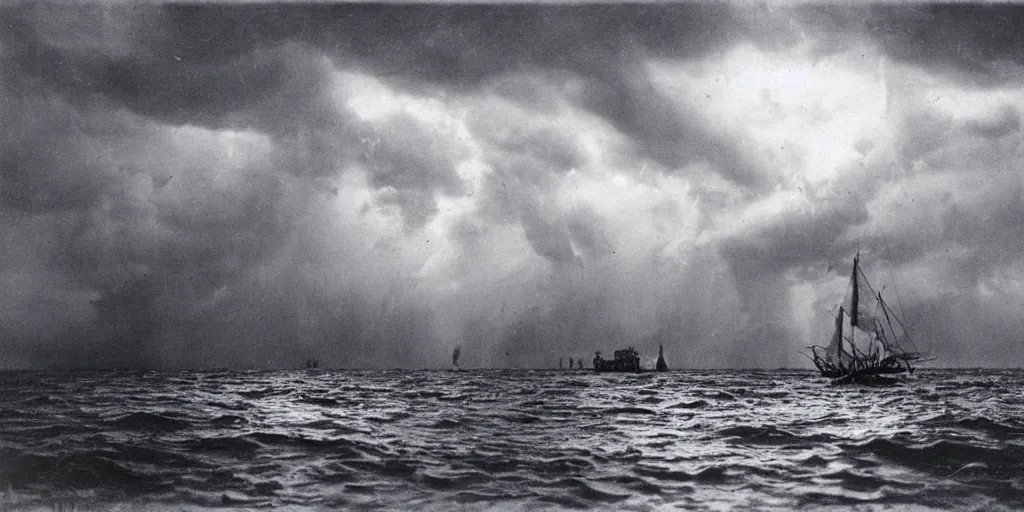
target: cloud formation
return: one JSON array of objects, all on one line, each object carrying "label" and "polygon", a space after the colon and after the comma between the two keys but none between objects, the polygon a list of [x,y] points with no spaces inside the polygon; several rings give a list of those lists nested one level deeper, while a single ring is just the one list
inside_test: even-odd
[{"label": "cloud formation", "polygon": [[945,365],[1017,365],[1024,276],[1024,181],[1021,174],[1021,67],[1018,8],[945,6],[757,9],[717,5],[481,6],[336,5],[162,6],[24,4],[0,9],[0,118],[0,281],[8,297],[0,318],[2,367],[293,367],[313,356],[329,367],[442,367],[459,344],[463,366],[537,366],[633,343],[651,358],[663,343],[674,367],[801,366],[803,347],[824,341],[856,250],[877,287],[897,295],[918,340]]}]

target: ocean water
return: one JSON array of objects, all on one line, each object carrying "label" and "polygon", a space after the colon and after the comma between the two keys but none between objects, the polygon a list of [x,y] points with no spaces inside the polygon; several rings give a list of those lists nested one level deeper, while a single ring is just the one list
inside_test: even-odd
[{"label": "ocean water", "polygon": [[916,378],[894,387],[831,387],[810,372],[676,371],[660,374],[596,374],[584,371],[330,371],[133,373],[0,373],[0,510],[199,510],[222,509],[327,510],[911,510],[1024,510],[1024,373],[1016,371],[943,371],[922,369]]}]

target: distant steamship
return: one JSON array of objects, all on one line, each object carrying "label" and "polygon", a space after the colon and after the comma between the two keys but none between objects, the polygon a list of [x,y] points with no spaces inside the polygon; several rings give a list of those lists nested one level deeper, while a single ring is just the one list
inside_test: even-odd
[{"label": "distant steamship", "polygon": [[[614,359],[608,360],[602,358],[600,351],[597,351],[593,360],[594,370],[599,373],[602,372],[626,372],[639,373],[643,371],[639,353],[634,346],[630,346],[624,349],[614,351]],[[663,347],[659,345],[659,355],[655,369],[660,372],[667,371],[668,367],[664,358]]]}]

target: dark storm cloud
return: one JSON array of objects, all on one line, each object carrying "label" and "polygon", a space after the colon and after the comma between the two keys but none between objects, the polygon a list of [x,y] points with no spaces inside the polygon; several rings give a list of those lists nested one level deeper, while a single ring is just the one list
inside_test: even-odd
[{"label": "dark storm cloud", "polygon": [[394,204],[400,206],[410,228],[421,228],[437,211],[434,194],[439,193],[452,196],[464,193],[464,185],[456,170],[457,164],[468,153],[452,133],[444,133],[406,114],[398,116],[367,130],[369,139],[361,156],[370,171],[370,184],[379,190],[378,199],[383,204]]},{"label": "dark storm cloud", "polygon": [[[269,168],[258,163],[247,167],[252,174],[242,181],[224,181],[217,175],[225,168],[239,167],[203,138],[217,135],[196,129],[176,135],[123,111],[109,111],[104,103],[73,104],[47,92],[11,91],[0,108],[9,124],[2,130],[1,209],[5,225],[15,234],[45,218],[53,222],[33,237],[8,237],[0,272],[12,276],[27,276],[8,305],[21,313],[19,321],[37,326],[17,333],[21,343],[33,346],[27,353],[34,363],[58,366],[124,366],[177,364],[181,359],[162,360],[161,350],[170,328],[189,316],[191,310],[220,287],[233,282],[280,244],[283,222],[280,216],[281,192],[277,178],[265,176]],[[39,308],[39,296],[54,304]]]},{"label": "dark storm cloud", "polygon": [[81,208],[91,203],[103,189],[106,181],[118,165],[116,157],[97,149],[94,144],[98,139],[115,141],[133,128],[116,115],[100,110],[80,112],[51,99],[34,97],[8,97],[0,106],[5,122],[0,132],[0,209],[10,209],[28,213],[43,213]]},{"label": "dark storm cloud", "polygon": [[4,207],[31,213],[41,213],[55,210],[76,209],[89,205],[102,184],[92,180],[88,173],[64,174],[57,155],[41,149],[38,144],[29,143],[15,148],[6,148],[0,164],[0,181],[2,188],[0,195]]},{"label": "dark storm cloud", "polygon": [[[868,239],[885,243],[887,258],[897,262],[906,262],[933,250],[946,250],[952,245],[973,248],[973,256],[964,264],[983,274],[994,264],[1004,264],[1018,254],[1020,245],[1021,183],[1017,169],[1024,156],[1018,142],[1008,135],[1019,129],[1019,117],[1016,107],[997,99],[991,108],[969,108],[955,118],[950,112],[928,105],[906,107],[897,124],[899,131],[895,147],[899,166],[893,168],[890,176],[875,187],[883,193],[870,205],[877,235],[866,229],[861,235]],[[891,215],[902,222],[889,221],[891,225],[919,225],[920,229],[909,229],[897,236],[877,224]]]},{"label": "dark storm cloud", "polygon": [[1021,124],[1020,113],[1015,107],[1009,105],[1005,105],[994,114],[981,119],[973,119],[967,122],[967,128],[972,132],[984,137],[997,138],[1006,136],[1020,131]]},{"label": "dark storm cloud", "polygon": [[576,261],[576,256],[572,248],[566,227],[559,221],[552,221],[542,217],[535,207],[526,207],[521,218],[526,238],[537,254],[555,263],[568,264]]},{"label": "dark storm cloud", "polygon": [[606,81],[597,81],[581,95],[581,103],[611,121],[615,127],[637,140],[641,154],[670,168],[680,167],[691,162],[704,160],[710,162],[725,177],[743,186],[762,188],[769,182],[766,170],[753,155],[746,153],[724,134],[716,133],[709,128],[710,121],[692,108],[683,107],[637,76],[641,70],[622,70],[621,74]]},{"label": "dark storm cloud", "polygon": [[889,173],[889,163],[883,157],[873,157],[866,166],[859,165],[847,170],[818,197],[807,197],[810,191],[791,195],[789,200],[798,205],[767,219],[750,219],[758,221],[756,226],[740,229],[730,236],[723,237],[718,244],[723,256],[728,261],[739,283],[757,281],[761,276],[779,274],[791,269],[806,272],[809,266],[820,272],[829,266],[844,263],[844,259],[856,246],[857,240],[843,240],[843,234],[847,229],[862,224],[870,218],[866,203],[872,198]]},{"label": "dark storm cloud", "polygon": [[[511,158],[534,161],[558,172],[566,172],[585,163],[586,157],[577,139],[577,134],[568,131],[547,117],[554,107],[550,105],[545,108],[535,108],[523,105],[524,109],[520,110],[504,109],[480,113],[489,115],[480,115],[471,119],[469,127],[475,135],[488,142],[502,154],[500,160]],[[521,118],[536,116],[534,123],[507,123],[507,115]],[[538,98],[540,104],[544,105],[544,99]]]},{"label": "dark storm cloud", "polygon": [[[303,56],[283,48],[249,48],[246,52],[215,59],[208,54],[180,56],[159,44],[169,36],[157,24],[151,40],[128,31],[128,40],[118,42],[132,49],[132,53],[122,54],[119,43],[97,48],[79,44],[73,40],[63,44],[48,37],[48,32],[82,25],[69,14],[79,9],[87,17],[99,18],[94,31],[114,30],[137,21],[129,7],[85,6],[62,13],[35,11],[47,9],[42,5],[27,5],[4,13],[4,22],[8,29],[4,41],[14,65],[29,77],[37,79],[44,85],[80,102],[90,101],[91,95],[97,92],[109,100],[126,106],[141,114],[181,124],[189,123],[223,127],[225,115],[251,108],[271,98],[292,74],[291,65]],[[53,16],[63,23],[55,27],[45,16]],[[151,28],[149,23],[132,27],[138,31]],[[114,16],[104,16],[112,10]]]},{"label": "dark storm cloud", "polygon": [[[369,5],[308,6],[166,6],[160,9],[119,6],[79,7],[96,26],[77,38],[103,41],[99,47],[84,47],[52,37],[54,32],[79,25],[65,13],[62,17],[42,6],[28,5],[6,11],[3,19],[10,29],[6,41],[14,64],[25,74],[82,101],[96,92],[139,113],[175,123],[190,123],[213,127],[254,125],[273,132],[289,126],[285,112],[316,111],[323,76],[302,45],[312,46],[342,65],[356,66],[414,87],[426,83],[459,89],[475,88],[491,77],[531,69],[564,70],[585,79],[588,84],[577,100],[635,138],[642,152],[672,168],[700,158],[719,164],[724,174],[747,186],[764,182],[755,158],[732,146],[724,135],[708,130],[706,120],[679,107],[644,81],[640,61],[643,57],[698,58],[730,42],[746,38],[771,47],[793,40],[792,33],[772,16],[741,16],[725,6],[709,5],[664,6],[407,6]],[[287,111],[267,106],[289,104]]]},{"label": "dark storm cloud", "polygon": [[[262,364],[281,357],[283,347],[309,336],[339,340],[340,346],[363,349],[366,356],[332,358],[366,364],[373,356],[408,365],[416,361],[409,339],[432,345],[430,312],[416,304],[429,298],[377,291],[401,289],[402,281],[371,277],[348,292],[316,290],[317,272],[278,258],[342,251],[349,260],[313,259],[312,267],[349,266],[359,274],[405,264],[381,254],[376,263],[328,245],[284,250],[303,221],[330,234],[333,226],[321,224],[303,197],[283,191],[285,176],[328,178],[361,155],[378,205],[399,205],[408,225],[420,227],[438,211],[433,194],[462,194],[462,185],[453,168],[459,156],[449,134],[438,134],[406,117],[378,125],[333,113],[331,66],[364,71],[411,91],[471,91],[491,79],[524,70],[561,71],[579,77],[608,101],[589,104],[576,97],[636,140],[642,151],[673,167],[696,158],[714,160],[731,149],[699,124],[680,121],[672,104],[646,84],[628,79],[644,55],[696,57],[742,35],[709,29],[740,22],[721,6],[659,9],[613,6],[588,8],[331,6],[320,7],[122,6],[87,5],[67,10],[27,4],[2,11],[5,94],[22,102],[10,109],[21,117],[67,115],[101,120],[69,131],[42,125],[24,146],[17,133],[4,134],[4,208],[29,214],[75,210],[74,224],[47,257],[72,288],[91,293],[94,316],[69,325],[75,336],[55,336],[38,357],[57,360],[62,339],[74,340],[77,348],[64,352],[63,365]],[[556,131],[530,131],[526,138],[516,134],[491,140],[488,162],[507,182],[509,220],[522,224],[526,240],[535,252],[555,263],[574,262],[573,237],[586,254],[600,254],[602,244],[596,216],[578,215],[568,223],[552,204],[555,178],[583,160],[575,142]],[[160,138],[164,126],[256,129],[271,136],[268,160],[240,162],[194,146],[215,132],[200,132],[182,142]],[[120,109],[137,114],[113,120],[104,112]],[[106,124],[122,132],[114,137],[99,132]],[[215,348],[204,349],[204,339],[217,340]],[[334,231],[341,241],[356,233]],[[24,107],[35,100],[44,104],[36,110]],[[686,150],[671,148],[680,139]]]},{"label": "dark storm cloud", "polygon": [[[176,363],[180,358],[163,361],[160,355],[161,344],[170,347],[190,338],[187,334],[174,340],[168,336],[179,322],[189,320],[199,304],[215,299],[220,290],[243,283],[252,268],[272,255],[284,238],[289,219],[278,218],[287,211],[275,184],[256,181],[232,191],[214,189],[206,193],[196,192],[181,203],[160,205],[159,198],[139,203],[132,198],[109,195],[106,201],[110,208],[94,209],[80,220],[78,229],[61,241],[60,252],[51,259],[77,287],[95,290],[95,316],[92,328],[80,329],[66,338],[79,342],[66,365],[157,366]],[[136,211],[154,203],[159,204],[149,212]]]},{"label": "dark storm cloud", "polygon": [[[1001,267],[1014,264],[1024,248],[1024,204],[1020,179],[998,171],[962,170],[956,173],[937,174],[932,178],[938,185],[894,197],[877,205],[879,210],[873,216],[883,220],[894,214],[903,219],[901,230],[864,230],[859,241],[879,257],[896,264],[906,264],[931,252],[946,253],[969,247],[969,253],[953,257],[947,276],[959,287],[972,288],[977,286],[979,281]],[[910,182],[911,186],[921,183]]]},{"label": "dark storm cloud", "polygon": [[830,40],[851,33],[866,34],[882,46],[886,54],[898,60],[942,74],[959,81],[976,85],[993,85],[1021,80],[1020,70],[1007,69],[1007,65],[1024,66],[1024,40],[1019,31],[1024,18],[1024,10],[1015,5],[964,3],[949,3],[912,5],[893,3],[872,5],[868,7],[828,5],[798,10],[796,18],[818,22],[818,27]]},{"label": "dark storm cloud", "polygon": [[602,221],[592,207],[584,204],[575,207],[567,216],[566,226],[574,245],[585,258],[592,260],[597,260],[612,252],[613,246],[606,233]]},{"label": "dark storm cloud", "polygon": [[[792,325],[791,274],[809,281],[856,250],[849,229],[896,217],[873,202],[888,181],[900,181],[913,165],[959,167],[948,146],[972,138],[956,155],[997,166],[1020,130],[1019,110],[1012,105],[965,120],[925,108],[896,111],[896,153],[887,161],[884,143],[859,145],[864,162],[842,167],[830,189],[804,193],[806,207],[790,205],[752,220],[750,229],[717,230],[709,215],[727,216],[776,193],[785,173],[705,111],[653,85],[646,63],[713,61],[740,42],[774,55],[842,26],[852,29],[817,55],[839,52],[864,32],[901,61],[997,83],[1004,63],[1021,63],[1007,29],[1015,11],[967,11],[964,24],[942,9],[868,9],[816,16],[825,31],[804,33],[807,11],[735,9],[718,4],[680,5],[531,6],[259,5],[23,5],[0,9],[0,114],[0,205],[3,239],[0,279],[13,290],[0,335],[19,364],[70,366],[294,366],[312,355],[333,366],[414,366],[448,361],[444,344],[464,339],[466,364],[506,364],[505,351],[521,365],[538,365],[551,353],[590,358],[590,347],[637,343],[647,355],[660,343],[686,350],[686,366],[777,365],[791,360],[791,345],[801,333]],[[993,186],[989,196],[925,202],[919,219],[939,218],[942,227],[917,238],[890,233],[859,238],[867,251],[892,246],[894,261],[912,264],[944,242],[977,248],[947,266],[959,287],[980,286],[1019,252],[1020,189]],[[361,116],[362,100],[374,111],[375,93],[418,97],[443,110],[465,108],[459,130],[407,113]],[[912,311],[940,314],[992,305],[964,296],[953,304],[940,299],[911,302]],[[666,186],[665,200],[633,209],[605,209],[639,190],[658,194]],[[623,183],[569,199],[573,176]],[[993,339],[1008,340],[1010,326],[986,309]],[[702,226],[712,241],[697,250],[686,230],[686,223]],[[371,94],[348,96],[353,75],[369,77]],[[471,203],[445,217],[438,200]],[[960,50],[940,38],[943,27],[966,46]],[[1006,351],[992,345],[978,358],[1001,357]],[[641,177],[648,163],[661,181]],[[487,171],[464,171],[468,159]],[[619,215],[638,223],[623,228]]]},{"label": "dark storm cloud", "polygon": [[573,263],[576,257],[572,248],[567,227],[560,213],[548,204],[554,201],[552,192],[558,176],[548,165],[534,159],[520,159],[510,158],[508,164],[499,168],[485,180],[483,193],[486,206],[482,213],[488,221],[505,223],[516,222],[522,226],[527,240],[537,254],[555,263]]},{"label": "dark storm cloud", "polygon": [[942,147],[953,123],[952,115],[932,109],[920,108],[907,113],[900,121],[899,150],[904,165],[909,165],[916,160],[938,148]]},{"label": "dark storm cloud", "polygon": [[[754,157],[731,145],[726,138],[709,130],[704,119],[680,108],[645,82],[639,64],[640,57],[699,58],[732,42],[748,39],[773,50],[798,41],[800,29],[774,10],[738,11],[719,4],[660,6],[400,6],[376,5],[256,6],[83,7],[81,17],[96,25],[84,34],[77,16],[56,16],[44,6],[25,5],[4,15],[13,60],[22,70],[74,96],[98,92],[141,113],[175,121],[215,125],[243,122],[224,118],[269,102],[301,106],[294,98],[280,98],[281,91],[314,97],[320,84],[315,69],[301,63],[307,53],[285,43],[308,44],[346,65],[355,65],[410,85],[432,83],[447,87],[474,88],[495,75],[538,68],[570,71],[588,82],[578,101],[610,120],[619,129],[635,138],[644,152],[672,168],[696,158],[712,160],[728,176],[748,186],[764,179]],[[812,19],[834,18],[835,26],[869,31],[896,57],[918,62],[963,65],[1018,59],[1016,30],[1019,10],[1011,7],[983,8],[950,6],[876,7],[843,11],[831,7]],[[79,48],[52,35],[73,26],[79,38],[104,41],[106,46]],[[297,77],[310,77],[304,88],[284,83]],[[64,22],[41,21],[48,16]]]},{"label": "dark storm cloud", "polygon": [[1014,309],[1020,303],[1002,304],[989,298],[979,297],[973,294],[951,290],[941,296],[913,302],[907,305],[905,312],[911,328],[911,335],[916,346],[949,362],[943,366],[968,367],[1017,367],[1019,363],[1017,348],[1020,342],[1020,334],[1024,328],[1024,322]]}]

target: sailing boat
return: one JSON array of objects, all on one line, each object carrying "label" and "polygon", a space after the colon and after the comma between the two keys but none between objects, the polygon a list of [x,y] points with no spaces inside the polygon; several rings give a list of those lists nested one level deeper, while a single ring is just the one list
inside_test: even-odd
[{"label": "sailing boat", "polygon": [[[848,295],[840,306],[835,321],[835,329],[828,347],[811,346],[813,361],[823,377],[833,379],[832,384],[877,381],[904,373],[913,374],[914,368],[911,363],[922,358],[920,353],[906,349],[902,344],[912,345],[912,341],[902,321],[880,295],[874,291],[860,267],[858,251],[854,258]],[[849,318],[849,336],[844,336],[844,318]]]},{"label": "sailing boat", "polygon": [[659,372],[664,372],[668,370],[668,367],[663,354],[663,346],[659,344],[659,355],[656,364],[656,370]]},{"label": "sailing boat", "polygon": [[452,359],[452,363],[454,370],[461,370],[458,365],[458,361],[461,351],[461,345],[457,345],[453,350]]}]

